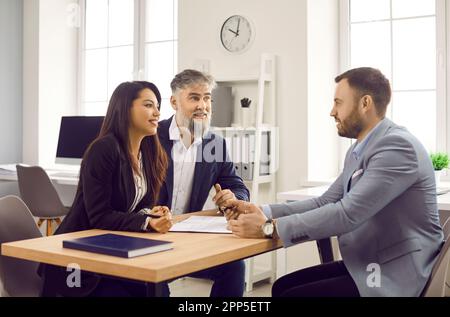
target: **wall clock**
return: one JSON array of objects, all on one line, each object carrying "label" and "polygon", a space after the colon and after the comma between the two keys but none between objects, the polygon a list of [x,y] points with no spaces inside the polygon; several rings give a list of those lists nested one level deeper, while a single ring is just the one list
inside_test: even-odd
[{"label": "wall clock", "polygon": [[221,42],[223,46],[226,50],[230,52],[237,53],[242,52],[249,48],[253,40],[255,31],[252,25],[248,19],[240,15],[233,15],[226,19],[221,28],[220,35]]}]

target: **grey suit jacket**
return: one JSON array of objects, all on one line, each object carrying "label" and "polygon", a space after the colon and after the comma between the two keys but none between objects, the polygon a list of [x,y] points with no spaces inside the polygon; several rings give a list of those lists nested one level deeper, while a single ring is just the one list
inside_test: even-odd
[{"label": "grey suit jacket", "polygon": [[418,140],[403,127],[398,126],[388,119],[384,119],[369,140],[361,157],[357,160],[351,155],[354,144],[347,153],[343,172],[325,193],[321,197],[298,202],[270,205],[273,218],[277,218],[277,231],[286,247],[305,241],[337,236],[343,261],[356,284],[361,296],[419,296],[429,277],[443,240],[437,207],[435,181],[433,168],[427,152]]}]

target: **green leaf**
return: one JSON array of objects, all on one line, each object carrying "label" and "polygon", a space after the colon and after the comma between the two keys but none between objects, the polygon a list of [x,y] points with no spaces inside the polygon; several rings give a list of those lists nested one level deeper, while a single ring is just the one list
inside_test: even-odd
[{"label": "green leaf", "polygon": [[448,154],[440,152],[436,153],[431,153],[430,156],[434,169],[435,170],[441,170],[447,168],[448,168],[450,160]]}]

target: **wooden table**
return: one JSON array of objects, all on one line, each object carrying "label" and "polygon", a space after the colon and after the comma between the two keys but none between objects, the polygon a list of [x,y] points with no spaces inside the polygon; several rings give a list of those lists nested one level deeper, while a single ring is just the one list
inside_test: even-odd
[{"label": "wooden table", "polygon": [[[82,270],[113,276],[153,283],[157,283],[169,280],[219,265],[253,256],[280,248],[282,244],[280,240],[262,239],[243,239],[230,234],[183,233],[171,232],[164,234],[108,231],[102,230],[89,230],[39,238],[1,244],[1,255],[66,267],[71,263],[77,263]],[[98,235],[111,232],[129,236],[170,241],[174,243],[174,248],[171,250],[128,259],[69,249],[62,247],[62,240]],[[183,215],[174,218],[178,221],[190,215]],[[211,214],[211,212],[200,212],[195,214],[200,215]],[[154,292],[159,295],[159,289]]]}]

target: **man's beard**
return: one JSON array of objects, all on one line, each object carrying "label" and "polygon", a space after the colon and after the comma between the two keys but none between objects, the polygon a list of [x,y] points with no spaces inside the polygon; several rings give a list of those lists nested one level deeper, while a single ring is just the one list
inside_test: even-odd
[{"label": "man's beard", "polygon": [[355,107],[351,114],[343,121],[338,120],[340,124],[340,130],[338,127],[338,132],[339,136],[350,138],[357,138],[361,131],[363,130],[363,126],[361,118],[358,113],[356,107]]},{"label": "man's beard", "polygon": [[[193,113],[191,118],[187,117],[183,113],[179,112],[178,115],[179,122],[181,125],[182,130],[187,130],[189,136],[193,136],[193,139],[202,138],[208,133],[210,126],[211,117],[210,113],[202,111],[198,111]],[[206,115],[205,119],[195,119],[194,116],[201,114]]]}]

